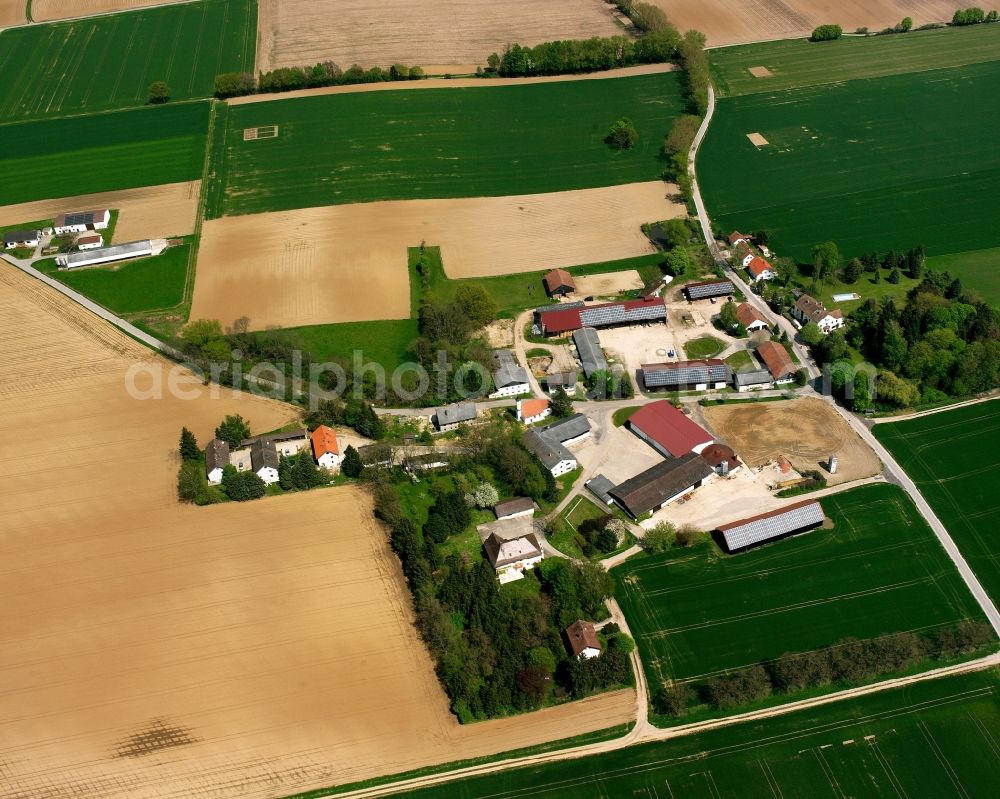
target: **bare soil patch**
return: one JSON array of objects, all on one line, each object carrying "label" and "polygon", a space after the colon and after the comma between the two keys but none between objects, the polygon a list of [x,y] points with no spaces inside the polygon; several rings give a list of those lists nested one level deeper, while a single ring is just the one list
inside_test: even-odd
[{"label": "bare soil patch", "polygon": [[[857,436],[829,403],[815,398],[802,398],[797,400],[708,407],[703,410],[705,420],[715,434],[733,447],[738,457],[753,468],[759,468],[776,460],[779,455],[785,455],[797,470],[821,469],[831,485],[873,476],[881,471],[881,465],[874,451]],[[839,463],[837,474],[829,476],[820,465],[826,463],[830,454],[837,455]]]},{"label": "bare soil patch", "polygon": [[638,272],[634,270],[583,276],[574,278],[577,289],[577,295],[586,296],[600,296],[615,295],[621,292],[644,287],[642,279]]},{"label": "bare soil patch", "polygon": [[423,241],[440,246],[446,271],[453,278],[508,274],[625,258],[651,252],[652,246],[639,228],[645,222],[682,215],[685,207],[666,198],[674,193],[661,180],[613,187],[554,193],[500,197],[396,201],[330,206],[206,221],[199,253],[191,318],[215,318],[226,324],[243,315],[250,317],[252,329],[353,321],[406,318],[410,315],[406,249]]},{"label": "bare soil patch", "polygon": [[496,349],[506,347],[512,347],[514,344],[514,319],[498,319],[485,326],[479,333],[487,341],[490,348]]},{"label": "bare soil patch", "polygon": [[281,93],[269,93],[230,98],[227,102],[231,105],[238,105],[337,94],[378,91],[413,90],[449,88],[482,88],[539,83],[610,79],[671,72],[677,69],[675,65],[668,63],[643,65],[576,75],[561,75],[524,78],[457,78],[453,79],[431,78],[408,82],[389,82],[322,87]]},{"label": "bare soil patch", "polygon": [[26,23],[25,8],[25,3],[20,0],[0,0],[0,27],[12,26]]},{"label": "bare soil patch", "polygon": [[526,716],[462,728],[454,720],[411,622],[411,609],[398,564],[375,526],[366,497],[349,487],[198,509],[177,504],[174,491],[177,434],[183,423],[204,441],[224,413],[242,413],[256,430],[273,429],[293,419],[289,406],[220,390],[218,398],[138,400],[124,392],[124,374],[130,366],[159,359],[27,275],[0,264],[0,328],[5,356],[0,369],[0,436],[18,457],[0,460],[0,563],[0,631],[2,694],[0,728],[5,796],[91,796],[106,799],[263,799],[461,758],[491,754],[623,723],[634,715],[635,692],[623,691]]},{"label": "bare soil patch", "polygon": [[397,61],[407,64],[482,64],[491,52],[500,52],[508,42],[532,45],[545,41],[615,35],[621,30],[613,21],[609,6],[601,0],[505,0],[502,4],[488,0],[380,0],[357,0],[351,3],[319,3],[312,0],[259,0],[257,69],[265,71],[280,66],[304,65],[330,59],[345,67],[353,64],[386,66]]},{"label": "bare soil patch", "polygon": [[748,132],[747,136],[751,143],[758,147],[765,146],[769,144],[768,140],[761,134],[757,132],[749,133]]},{"label": "bare soil patch", "polygon": [[[68,3],[63,0],[32,0],[32,18],[36,22],[64,19],[82,16],[154,6],[171,4],[181,0],[72,0]],[[20,5],[23,19],[24,2]]]},{"label": "bare soil patch", "polygon": [[195,226],[195,220],[200,189],[200,180],[62,198],[42,200],[0,207],[0,227],[48,219],[65,212],[107,208],[120,210],[114,237],[116,243],[148,238],[162,238],[193,233]]},{"label": "bare soil patch", "polygon": [[817,25],[837,22],[849,33],[860,27],[867,27],[874,31],[897,24],[904,16],[911,16],[915,27],[930,22],[950,21],[957,4],[945,0],[845,0],[832,4],[827,0],[650,0],[665,11],[672,22],[682,31],[693,28],[705,32],[710,46],[714,46],[809,35]]},{"label": "bare soil patch", "polygon": [[764,78],[773,77],[773,73],[766,67],[762,66],[757,66],[751,67],[748,70],[752,76],[759,78]]}]

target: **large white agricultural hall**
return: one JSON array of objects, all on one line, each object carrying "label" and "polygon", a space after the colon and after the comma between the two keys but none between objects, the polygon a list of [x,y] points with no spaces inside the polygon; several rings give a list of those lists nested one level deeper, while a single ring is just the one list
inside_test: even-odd
[{"label": "large white agricultural hall", "polygon": [[65,269],[72,269],[152,255],[154,251],[153,241],[144,240],[84,251],[59,255],[56,259],[58,267]]}]

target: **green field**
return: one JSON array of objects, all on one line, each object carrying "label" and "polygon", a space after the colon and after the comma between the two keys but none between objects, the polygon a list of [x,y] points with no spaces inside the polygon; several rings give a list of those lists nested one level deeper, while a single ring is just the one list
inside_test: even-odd
[{"label": "green field", "polygon": [[954,253],[928,258],[929,266],[942,271],[948,271],[952,276],[960,279],[966,287],[975,287],[986,301],[995,305],[1000,305],[1000,247],[980,250]]},{"label": "green field", "polygon": [[[582,189],[656,179],[663,172],[662,147],[664,136],[683,108],[678,72],[624,78],[471,88],[363,92],[237,105],[230,107],[224,153],[214,153],[213,172],[225,179],[225,193],[210,204],[210,216],[253,213],[332,204],[381,200],[505,195]],[[628,151],[613,151],[603,141],[613,121],[624,116],[632,119],[640,135],[636,146]],[[279,126],[277,138],[243,141],[244,128],[270,125]]]},{"label": "green field", "polygon": [[849,636],[865,639],[896,632],[926,630],[968,619],[981,619],[983,615],[935,537],[900,488],[883,483],[821,498],[820,502],[834,526],[733,556],[723,556],[713,543],[627,563],[615,570],[619,599],[636,639],[653,691],[667,680],[702,680],[723,671],[751,665],[790,652],[802,652],[821,648]]},{"label": "green field", "polygon": [[[812,245],[833,239],[847,258],[869,251],[906,250],[922,243],[930,256],[996,247],[1000,240],[994,221],[1000,213],[1000,148],[994,146],[1000,115],[1000,100],[993,88],[1000,79],[1000,60],[965,66],[756,93],[721,99],[698,158],[698,173],[709,214],[722,229],[768,230],[773,250],[810,264]],[[757,148],[746,138],[751,131],[761,133],[770,144]],[[1000,48],[994,46],[994,58],[1000,57]]]},{"label": "green field", "polygon": [[986,590],[995,602],[1000,602],[1000,496],[992,482],[992,473],[997,463],[1000,449],[1000,402],[994,401],[931,414],[908,421],[876,424],[872,430],[907,472],[948,530]]},{"label": "green field", "polygon": [[253,71],[256,41],[256,0],[204,0],[196,2],[54,23],[11,28],[0,34],[0,85],[5,86],[0,98],[0,121],[84,113],[146,104],[151,82],[166,80],[173,100],[210,97],[216,75],[223,72]]},{"label": "green field", "polygon": [[711,799],[734,797],[769,799],[871,797],[989,797],[1000,792],[1000,706],[1000,674],[990,671],[931,681],[761,721],[739,724],[668,741],[631,747],[614,752],[460,780],[405,794],[416,799],[496,799],[500,797],[535,797],[549,799],[585,797],[633,797],[637,799]]},{"label": "green field", "polygon": [[2,204],[6,204],[199,179],[202,175],[210,103],[197,102],[97,114],[92,116],[42,120],[0,125],[0,172],[3,176]]},{"label": "green field", "polygon": [[169,248],[158,256],[123,262],[114,266],[95,267],[69,271],[59,271],[51,259],[36,263],[35,268],[67,285],[115,313],[128,314],[172,308],[182,301],[193,239],[189,236],[183,245]]},{"label": "green field", "polygon": [[[972,27],[913,32],[907,35],[859,38],[849,37],[833,42],[814,43],[803,39],[787,40],[720,48],[710,51],[713,82],[719,97],[778,91],[790,88],[960,66],[994,60],[1000,47],[1000,26],[982,25]],[[758,78],[748,73],[750,67],[764,66],[772,72],[772,77]]]}]

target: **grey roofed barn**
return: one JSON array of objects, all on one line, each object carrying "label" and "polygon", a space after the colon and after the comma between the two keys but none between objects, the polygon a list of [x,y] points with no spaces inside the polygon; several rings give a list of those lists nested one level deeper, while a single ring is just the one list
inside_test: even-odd
[{"label": "grey roofed barn", "polygon": [[711,384],[730,381],[732,374],[731,367],[722,360],[710,359],[711,360],[688,361],[648,364],[643,364],[641,368],[644,386],[651,388]]},{"label": "grey roofed barn", "polygon": [[575,460],[575,457],[558,438],[545,435],[544,431],[536,428],[526,431],[522,440],[525,447],[541,461],[545,468],[551,471],[561,462],[569,460]]},{"label": "grey roofed barn", "polygon": [[714,297],[727,296],[734,293],[734,287],[732,282],[728,280],[717,280],[715,281],[705,281],[693,283],[686,286],[684,290],[690,300],[706,299]]},{"label": "grey roofed barn", "polygon": [[613,500],[610,491],[614,489],[615,485],[604,474],[599,474],[589,480],[585,483],[586,488],[606,505],[612,504]]},{"label": "grey roofed barn", "polygon": [[553,437],[560,442],[564,442],[581,437],[590,432],[591,426],[586,416],[581,413],[577,413],[565,418],[554,422],[537,430],[544,435]]},{"label": "grey roofed barn", "polygon": [[258,441],[277,443],[291,440],[306,439],[308,436],[308,431],[304,428],[300,428],[289,431],[279,432],[275,433],[263,434],[244,439],[241,443],[241,447],[245,447],[250,446]]},{"label": "grey roofed barn", "polygon": [[608,369],[608,364],[603,353],[597,331],[590,327],[585,327],[573,332],[573,338],[585,376],[589,377],[596,372]]},{"label": "grey roofed barn", "polygon": [[648,512],[658,508],[671,499],[697,485],[701,481],[713,474],[713,469],[696,453],[690,452],[679,458],[668,458],[618,486],[609,492],[633,516],[637,518]]},{"label": "grey roofed barn", "polygon": [[560,372],[547,375],[544,379],[547,387],[551,390],[559,387],[570,388],[576,385],[578,377],[576,371],[568,371],[566,372]]},{"label": "grey roofed barn", "polygon": [[804,500],[779,509],[719,526],[718,531],[722,534],[729,552],[739,551],[766,541],[815,528],[824,522],[824,513],[819,502],[812,500]]},{"label": "grey roofed barn", "polygon": [[497,503],[493,509],[498,519],[513,515],[530,511],[534,512],[535,506],[534,500],[526,497],[516,497]]},{"label": "grey roofed barn", "polygon": [[512,352],[508,349],[495,351],[494,356],[495,369],[493,373],[494,382],[497,389],[515,385],[528,383],[528,375],[526,370],[518,364]]},{"label": "grey roofed barn", "polygon": [[735,373],[733,379],[734,385],[737,389],[762,385],[769,385],[773,382],[773,378],[769,370],[765,369],[754,369],[756,370],[743,371]]},{"label": "grey roofed barn", "polygon": [[5,232],[3,237],[4,245],[8,246],[12,244],[18,244],[23,242],[36,240],[39,234],[37,230],[18,230]]},{"label": "grey roofed barn", "polygon": [[477,416],[475,403],[459,403],[452,405],[439,408],[436,414],[439,427],[474,420]]}]

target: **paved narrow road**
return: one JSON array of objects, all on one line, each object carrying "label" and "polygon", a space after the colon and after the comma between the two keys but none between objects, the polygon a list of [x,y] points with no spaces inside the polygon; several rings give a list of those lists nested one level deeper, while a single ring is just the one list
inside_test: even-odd
[{"label": "paved narrow road", "polygon": [[15,267],[48,285],[88,310],[122,330],[132,337],[152,348],[174,358],[182,357],[172,347],[148,334],[67,286],[34,268],[29,261],[21,261],[5,254],[0,254],[0,258]]}]

